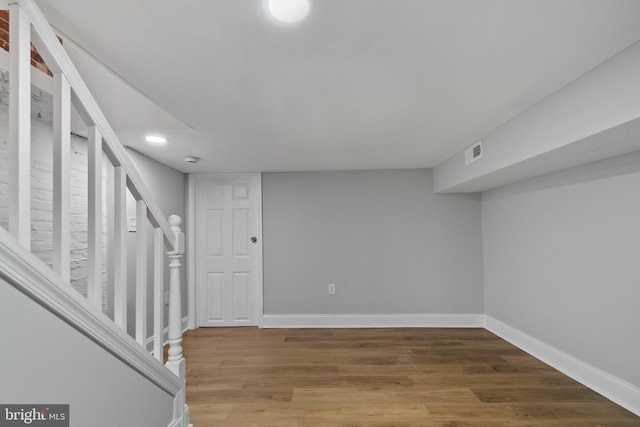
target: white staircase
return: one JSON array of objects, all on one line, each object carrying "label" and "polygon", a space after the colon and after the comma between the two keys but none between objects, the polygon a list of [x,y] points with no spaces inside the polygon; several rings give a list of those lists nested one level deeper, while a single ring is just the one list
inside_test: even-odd
[{"label": "white staircase", "polygon": [[[10,42],[8,150],[8,200],[9,210],[8,231],[0,228],[0,278],[76,330],[172,398],[170,426],[190,426],[185,396],[185,362],[181,347],[182,329],[180,267],[185,248],[184,235],[180,227],[182,220],[176,216],[164,218],[126,152],[41,11],[33,0],[0,1],[0,8],[10,9]],[[51,269],[31,252],[32,232],[31,157],[31,85],[30,43],[34,44],[53,73],[53,184]],[[70,122],[72,105],[88,127],[88,136],[87,283],[86,298],[70,286],[70,234]],[[132,257],[127,255],[127,220],[126,203],[127,191],[135,198],[137,226],[135,262],[136,284],[128,284],[127,263]],[[168,362],[163,366],[163,349],[165,268],[169,264]],[[103,313],[105,289],[104,278],[106,268],[113,279],[113,319]],[[111,258],[105,262],[103,248],[105,212],[112,212]],[[113,185],[105,189],[103,156],[112,166]],[[127,315],[135,305],[135,333],[127,334]],[[135,286],[135,304],[128,303],[128,286]],[[146,236],[147,222],[154,235]],[[150,340],[154,345],[151,353],[146,350]],[[149,237],[153,240],[152,250],[147,249]],[[147,318],[153,319],[153,328],[147,326]],[[105,206],[105,200],[112,201],[112,206]],[[103,189],[111,194],[103,198]]]}]

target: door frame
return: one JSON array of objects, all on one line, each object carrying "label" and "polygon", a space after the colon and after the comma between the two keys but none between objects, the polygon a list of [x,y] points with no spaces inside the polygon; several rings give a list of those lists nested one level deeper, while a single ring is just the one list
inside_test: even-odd
[{"label": "door frame", "polygon": [[197,284],[198,272],[198,246],[195,241],[198,234],[198,218],[199,204],[198,195],[203,181],[219,178],[224,179],[243,177],[255,178],[257,187],[256,237],[258,237],[258,243],[256,247],[256,293],[255,316],[259,328],[263,327],[264,312],[263,291],[263,247],[262,240],[263,236],[262,225],[262,173],[192,173],[187,175],[187,215],[188,219],[187,226],[188,249],[187,264],[187,290],[188,300],[187,305],[189,330],[198,328],[198,288]]}]

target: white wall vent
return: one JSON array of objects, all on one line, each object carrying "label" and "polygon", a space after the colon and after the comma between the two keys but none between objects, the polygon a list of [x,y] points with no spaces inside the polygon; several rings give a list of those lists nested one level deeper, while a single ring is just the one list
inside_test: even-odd
[{"label": "white wall vent", "polygon": [[482,140],[478,141],[465,150],[465,165],[468,165],[482,158]]}]

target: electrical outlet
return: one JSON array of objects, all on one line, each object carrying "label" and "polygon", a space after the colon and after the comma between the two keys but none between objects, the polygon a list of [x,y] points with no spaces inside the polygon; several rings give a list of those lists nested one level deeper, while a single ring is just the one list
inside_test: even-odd
[{"label": "electrical outlet", "polygon": [[333,283],[329,283],[328,286],[328,294],[331,295],[335,295],[336,293],[336,285]]},{"label": "electrical outlet", "polygon": [[167,290],[164,294],[164,303],[165,305],[169,305],[170,297],[170,292],[168,291]]}]

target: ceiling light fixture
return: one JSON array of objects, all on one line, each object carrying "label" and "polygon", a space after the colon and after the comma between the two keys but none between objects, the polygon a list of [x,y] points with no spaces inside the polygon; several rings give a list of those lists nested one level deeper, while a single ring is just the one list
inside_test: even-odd
[{"label": "ceiling light fixture", "polygon": [[168,140],[164,137],[156,135],[147,135],[145,138],[146,141],[150,143],[157,144],[165,144],[167,141]]},{"label": "ceiling light fixture", "polygon": [[309,0],[268,0],[267,7],[271,15],[278,20],[285,23],[293,23],[301,21],[308,15],[310,8]]}]

